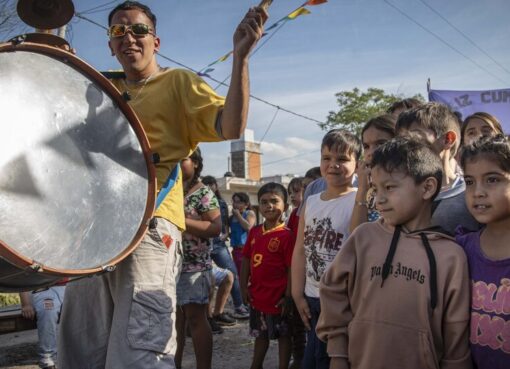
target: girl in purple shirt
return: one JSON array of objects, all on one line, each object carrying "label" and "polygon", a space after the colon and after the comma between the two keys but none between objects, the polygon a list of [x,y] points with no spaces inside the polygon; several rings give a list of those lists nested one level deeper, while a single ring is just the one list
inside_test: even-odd
[{"label": "girl in purple shirt", "polygon": [[466,186],[466,201],[469,211],[477,221],[486,225],[481,231],[468,233],[462,229],[458,230],[457,241],[464,249],[467,254],[472,284],[471,325],[470,339],[472,355],[475,367],[479,369],[510,369],[510,144],[504,136],[500,135],[495,138],[483,138],[464,148],[461,160]]}]

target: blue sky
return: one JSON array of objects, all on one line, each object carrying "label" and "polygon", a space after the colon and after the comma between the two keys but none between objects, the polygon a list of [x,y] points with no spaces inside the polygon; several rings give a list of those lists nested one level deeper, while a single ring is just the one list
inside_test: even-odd
[{"label": "blue sky", "polygon": [[[431,78],[433,89],[471,90],[510,87],[510,74],[492,61],[425,5],[427,3],[468,36],[498,62],[510,71],[510,54],[508,44],[510,33],[510,0],[331,0],[323,5],[308,8],[312,13],[289,22],[250,60],[251,93],[284,108],[324,122],[330,110],[336,110],[335,93],[344,90],[373,87],[408,96],[420,93],[426,97],[426,78]],[[201,69],[231,49],[233,31],[249,7],[258,1],[233,0],[146,0],[158,17],[158,33],[162,42],[160,53],[196,69]],[[280,111],[263,142],[263,175],[284,174],[303,174],[308,168],[318,165],[320,141],[324,133],[315,123]],[[90,23],[73,18],[71,43],[80,57],[99,70],[116,69],[119,65],[109,52],[105,31]],[[230,143],[202,144],[205,160],[204,173],[220,176],[227,170],[227,157],[230,150]],[[257,140],[261,138],[275,113],[275,108],[251,100],[248,128],[253,129]],[[269,25],[288,14],[305,0],[275,0],[270,10]],[[108,0],[74,0],[76,11],[80,12],[108,2]],[[465,55],[461,55],[390,6],[388,2],[397,7]],[[229,73],[231,65],[228,61],[218,65],[212,76],[222,81]],[[108,10],[85,15],[98,23],[106,24]],[[159,59],[161,66],[177,67],[164,59]],[[226,94],[225,88],[219,87],[218,92]],[[214,88],[217,84],[206,79]]]}]

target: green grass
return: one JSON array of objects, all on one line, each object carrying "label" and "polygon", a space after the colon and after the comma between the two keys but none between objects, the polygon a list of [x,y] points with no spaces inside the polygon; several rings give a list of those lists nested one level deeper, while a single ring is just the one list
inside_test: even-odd
[{"label": "green grass", "polygon": [[14,293],[0,293],[0,307],[4,307],[6,306],[20,304],[19,295],[20,294]]}]

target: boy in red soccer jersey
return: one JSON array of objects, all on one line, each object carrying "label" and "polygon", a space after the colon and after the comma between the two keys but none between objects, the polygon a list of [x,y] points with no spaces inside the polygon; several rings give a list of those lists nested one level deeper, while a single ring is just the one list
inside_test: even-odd
[{"label": "boy in red soccer jersey", "polygon": [[256,338],[251,369],[261,369],[269,344],[269,339],[278,339],[279,347],[279,369],[287,369],[289,364],[291,349],[288,315],[291,301],[289,273],[294,243],[293,233],[285,226],[282,216],[287,207],[287,193],[285,187],[277,183],[267,183],[258,190],[258,200],[261,213],[265,219],[264,223],[251,229],[243,250],[243,260],[241,274],[241,289],[244,301],[250,305],[250,334]]}]

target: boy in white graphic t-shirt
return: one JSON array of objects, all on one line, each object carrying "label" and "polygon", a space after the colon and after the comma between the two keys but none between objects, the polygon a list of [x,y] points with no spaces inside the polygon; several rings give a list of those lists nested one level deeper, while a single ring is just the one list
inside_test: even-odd
[{"label": "boy in white graphic t-shirt", "polygon": [[361,142],[354,134],[342,129],[335,129],[330,131],[324,136],[321,147],[321,173],[327,184],[325,191],[309,197],[301,210],[296,244],[294,250],[291,269],[292,287],[292,294],[301,317],[308,330],[307,344],[302,365],[306,368],[329,369],[329,359],[326,349],[326,345],[317,338],[315,328],[320,312],[319,289],[319,282],[322,275],[340,249],[348,234],[351,215],[355,200],[356,190],[351,184],[362,149]]}]

